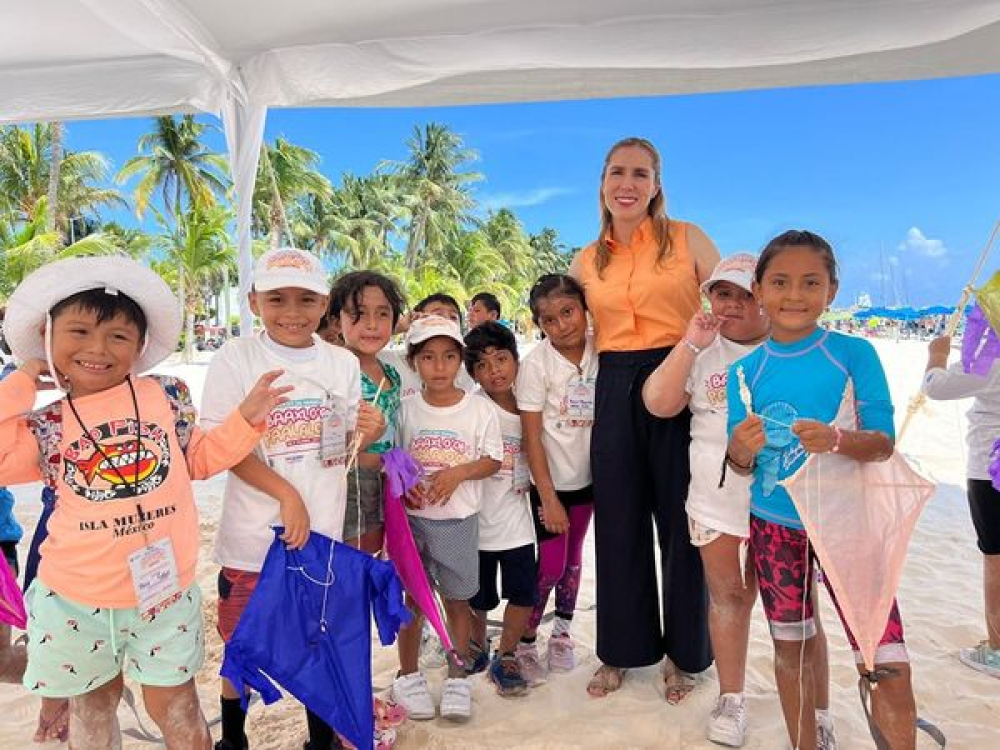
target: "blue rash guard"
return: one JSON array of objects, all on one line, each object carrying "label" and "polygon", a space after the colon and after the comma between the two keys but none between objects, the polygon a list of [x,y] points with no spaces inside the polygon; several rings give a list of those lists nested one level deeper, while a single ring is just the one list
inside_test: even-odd
[{"label": "blue rash guard", "polygon": [[751,513],[767,521],[797,529],[804,528],[791,499],[779,481],[791,476],[804,463],[807,454],[790,428],[799,418],[831,423],[837,415],[848,379],[853,381],[859,429],[881,431],[894,439],[893,408],[885,375],[874,347],[867,340],[818,328],[814,333],[796,342],[784,344],[769,340],[730,367],[727,385],[728,433],[731,438],[734,427],[748,416],[740,393],[737,369],[742,368],[746,384],[751,392],[753,411],[764,419],[766,445],[757,457],[752,488]]}]

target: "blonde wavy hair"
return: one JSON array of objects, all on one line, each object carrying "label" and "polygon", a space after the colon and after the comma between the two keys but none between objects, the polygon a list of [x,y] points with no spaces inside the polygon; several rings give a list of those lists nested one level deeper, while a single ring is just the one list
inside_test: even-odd
[{"label": "blonde wavy hair", "polygon": [[650,156],[653,167],[657,192],[648,206],[648,214],[652,220],[654,235],[658,249],[656,262],[659,267],[670,255],[672,250],[670,236],[670,220],[666,212],[666,203],[661,181],[661,161],[658,151],[650,141],[637,137],[629,137],[616,142],[607,153],[602,169],[598,194],[599,206],[601,220],[594,261],[599,278],[603,278],[603,272],[610,262],[611,250],[606,239],[611,234],[612,216],[604,201],[603,192],[603,182],[612,157],[621,148],[636,147],[643,149]]}]

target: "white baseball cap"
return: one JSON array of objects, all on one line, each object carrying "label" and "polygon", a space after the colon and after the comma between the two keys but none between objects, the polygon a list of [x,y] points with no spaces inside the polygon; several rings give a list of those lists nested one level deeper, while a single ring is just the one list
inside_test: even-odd
[{"label": "white baseball cap", "polygon": [[435,337],[442,336],[450,338],[457,342],[464,349],[464,343],[459,326],[456,322],[437,315],[429,315],[414,319],[410,326],[406,340],[408,346],[416,345]]},{"label": "white baseball cap", "polygon": [[701,292],[707,295],[715,283],[722,281],[730,282],[752,293],[752,289],[757,261],[756,256],[748,253],[740,253],[725,258],[719,261],[712,273],[711,277],[701,285]]},{"label": "white baseball cap", "polygon": [[256,262],[253,271],[253,287],[255,291],[264,292],[282,288],[300,288],[328,296],[330,288],[326,271],[316,256],[306,251],[290,247],[282,247],[266,251]]}]

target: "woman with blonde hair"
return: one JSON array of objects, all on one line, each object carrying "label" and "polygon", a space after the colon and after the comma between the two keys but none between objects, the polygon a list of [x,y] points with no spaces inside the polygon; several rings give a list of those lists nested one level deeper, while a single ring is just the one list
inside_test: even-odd
[{"label": "woman with blonde hair", "polygon": [[[673,704],[683,699],[693,685],[692,674],[705,670],[712,662],[706,619],[707,597],[699,551],[689,543],[685,504],[689,479],[690,412],[686,408],[672,418],[655,418],[643,404],[642,391],[645,380],[675,346],[696,347],[683,337],[689,320],[701,308],[700,285],[709,278],[720,256],[713,243],[698,226],[666,216],[660,156],[650,141],[632,137],[615,143],[605,159],[599,191],[601,222],[599,238],[576,255],[570,273],[582,283],[593,319],[600,362],[596,388],[589,394],[576,394],[575,409],[592,409],[594,420],[591,449],[595,505],[594,521],[597,565],[597,654],[603,663],[588,685],[588,693],[600,697],[619,688],[626,669],[657,663],[665,655],[663,673],[666,699]],[[660,555],[660,582],[658,586],[653,522]]]}]

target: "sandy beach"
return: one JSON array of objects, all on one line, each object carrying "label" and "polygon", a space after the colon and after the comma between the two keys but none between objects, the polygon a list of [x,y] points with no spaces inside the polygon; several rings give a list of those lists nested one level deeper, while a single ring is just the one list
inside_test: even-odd
[{"label": "sandy beach", "polygon": [[[913,669],[919,714],[942,728],[953,748],[1000,748],[1000,682],[961,666],[956,652],[984,638],[981,562],[965,502],[965,412],[969,402],[931,403],[916,419],[901,448],[938,487],[914,534],[899,597]],[[594,654],[594,575],[592,542],[588,543],[585,573],[574,630],[579,666],[570,674],[556,675],[524,698],[502,699],[483,675],[474,678],[474,716],[463,726],[440,720],[406,723],[399,732],[399,748],[707,748],[716,747],[705,739],[705,720],[718,691],[714,668],[701,675],[694,693],[679,706],[666,705],[656,666],[629,672],[621,690],[603,700],[589,698],[584,687],[597,664]],[[772,674],[770,640],[759,604],[752,625],[747,678],[749,721],[746,747],[776,749],[788,746]],[[198,576],[204,592],[208,659],[198,679],[205,713],[212,719],[218,715],[218,668],[222,647],[215,630],[216,568],[209,557],[221,503],[222,477],[195,485],[201,513],[201,565]],[[843,632],[824,591],[823,617],[830,643],[832,711],[841,749],[873,747],[858,699],[857,674]],[[254,750],[298,750],[305,737],[305,723],[300,706],[290,697],[270,707],[253,706],[247,730]],[[890,380],[899,425],[909,397],[920,385],[926,354],[926,343],[876,341]],[[4,685],[0,687],[0,748],[30,748],[39,701],[19,686]],[[39,511],[39,484],[15,487],[17,517],[26,529],[21,549],[22,560]],[[395,647],[374,646],[373,676],[376,689],[388,689],[397,666]],[[139,720],[125,705],[118,714],[126,737],[122,747],[139,750],[156,742],[155,737],[140,738]],[[187,378],[198,400],[206,367],[202,364],[168,366],[163,370]],[[444,675],[444,668],[429,672],[433,692]],[[142,725],[156,736],[156,727],[140,711]],[[936,745],[922,736],[917,745],[926,749]]]}]

